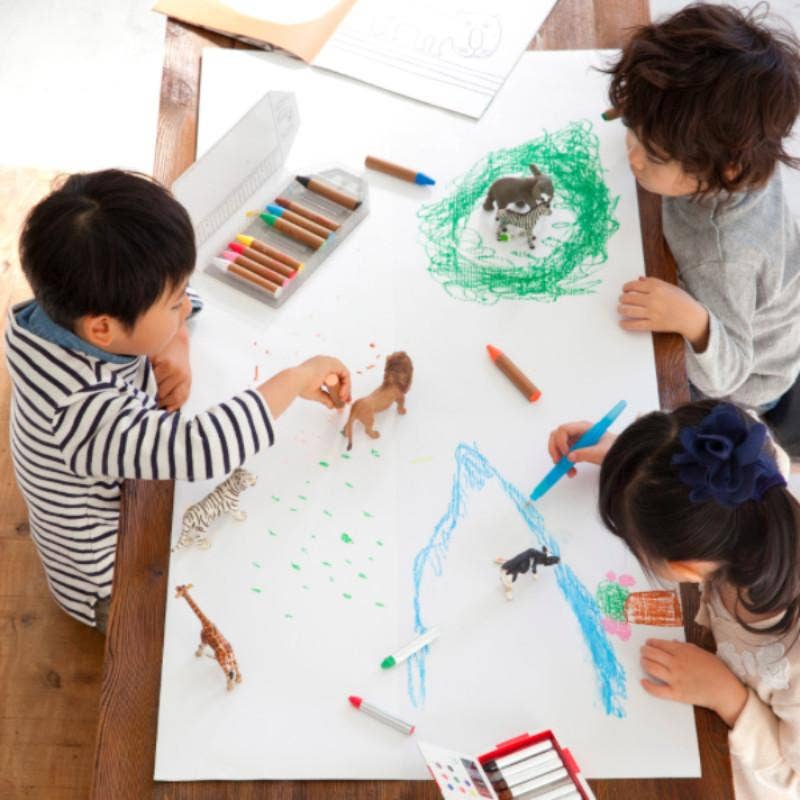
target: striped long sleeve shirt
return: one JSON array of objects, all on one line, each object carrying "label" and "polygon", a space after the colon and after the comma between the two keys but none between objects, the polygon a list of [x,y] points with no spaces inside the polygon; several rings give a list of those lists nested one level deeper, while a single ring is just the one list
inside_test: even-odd
[{"label": "striped long sleeve shirt", "polygon": [[28,508],[30,529],[53,595],[68,614],[93,626],[95,602],[110,596],[115,557],[122,480],[127,478],[196,480],[221,479],[264,446],[274,443],[272,422],[266,402],[257,391],[246,390],[194,417],[158,408],[157,385],[147,357],[120,357],[90,348],[75,348],[39,335],[20,323],[34,305],[30,302],[12,308],[6,332],[6,356],[12,383],[11,426],[11,449],[16,478]]}]

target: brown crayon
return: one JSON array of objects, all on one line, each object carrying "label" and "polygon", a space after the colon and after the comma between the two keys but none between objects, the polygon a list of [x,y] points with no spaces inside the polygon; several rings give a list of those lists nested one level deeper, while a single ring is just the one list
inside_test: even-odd
[{"label": "brown crayon", "polygon": [[221,268],[243,279],[276,298],[280,297],[283,291],[281,287],[251,271],[231,261],[221,258],[214,258],[213,261]]},{"label": "brown crayon", "polygon": [[342,206],[351,210],[355,210],[361,205],[361,201],[331,185],[314,178],[306,176],[296,176],[296,180],[302,185],[308,189]]},{"label": "brown crayon", "polygon": [[239,242],[230,242],[228,246],[229,250],[239,254],[265,267],[275,271],[286,278],[291,278],[297,275],[298,271],[275,259],[260,252],[253,248],[245,246]]},{"label": "brown crayon", "polygon": [[304,264],[291,256],[258,240],[251,236],[240,234],[236,236],[237,241],[265,255],[275,259],[300,272],[304,268]]},{"label": "brown crayon", "polygon": [[224,259],[252,272],[274,284],[282,287],[290,278],[264,266],[253,260],[229,250],[226,250],[223,254]]},{"label": "brown crayon", "polygon": [[307,207],[283,196],[276,198],[275,203],[300,215],[324,227],[333,232],[337,231],[341,226],[340,224],[323,215],[318,213]]},{"label": "brown crayon", "polygon": [[279,204],[270,204],[266,207],[266,211],[285,220],[308,230],[321,238],[326,239],[334,234],[329,229],[310,220],[303,216],[285,208]]},{"label": "brown crayon", "polygon": [[612,107],[602,113],[601,116],[605,121],[612,121],[619,118],[622,114],[620,109]]},{"label": "brown crayon", "polygon": [[541,396],[541,392],[531,380],[499,349],[491,345],[487,345],[487,350],[492,360],[501,371],[531,403],[535,402]]},{"label": "brown crayon", "polygon": [[303,228],[274,215],[269,213],[261,213],[260,217],[267,225],[315,250],[323,246],[326,240],[314,234]]}]

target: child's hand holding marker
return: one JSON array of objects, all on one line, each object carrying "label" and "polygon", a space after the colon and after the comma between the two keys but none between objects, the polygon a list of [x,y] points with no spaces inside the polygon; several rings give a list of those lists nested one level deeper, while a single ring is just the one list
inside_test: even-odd
[{"label": "child's hand holding marker", "polygon": [[272,414],[276,418],[282,414],[295,398],[299,397],[321,403],[329,409],[335,406],[330,394],[322,388],[337,385],[339,399],[343,404],[351,401],[351,381],[349,371],[339,359],[333,357],[319,355],[311,358],[297,366],[281,371],[256,388],[266,401]]},{"label": "child's hand holding marker", "polygon": [[[558,463],[563,456],[575,463],[586,462],[600,465],[611,446],[616,438],[616,434],[605,433],[597,444],[572,451],[569,450],[581,436],[592,427],[593,423],[589,421],[583,420],[563,424],[551,432],[548,442],[548,452],[554,463]],[[568,477],[573,477],[576,473],[576,468],[571,468],[568,473]]]}]

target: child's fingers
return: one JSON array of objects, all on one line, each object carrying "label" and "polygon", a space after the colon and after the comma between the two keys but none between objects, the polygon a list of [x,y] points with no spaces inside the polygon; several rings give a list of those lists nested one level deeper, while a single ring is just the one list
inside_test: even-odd
[{"label": "child's fingers", "polygon": [[626,330],[633,331],[649,331],[653,329],[652,322],[648,319],[624,319],[624,318],[619,321],[619,326]]},{"label": "child's fingers", "polygon": [[640,651],[642,658],[645,658],[653,662],[661,664],[668,668],[671,666],[673,655],[664,649],[645,644]]},{"label": "child's fingers", "polygon": [[618,314],[623,317],[631,319],[639,319],[647,317],[649,312],[645,306],[626,303],[622,303],[617,306]]},{"label": "child's fingers", "polygon": [[645,679],[641,679],[640,684],[649,694],[662,699],[672,699],[672,690],[670,686],[657,684]]},{"label": "child's fingers", "polygon": [[684,642],[660,639],[647,639],[645,643],[645,647],[650,647],[664,651],[664,652],[673,656],[677,654],[681,649],[687,646]]},{"label": "child's fingers", "polygon": [[568,456],[569,460],[575,463],[587,462],[592,463],[601,463],[604,455],[605,446],[595,445],[593,446],[576,449],[571,451]]},{"label": "child's fingers", "polygon": [[641,277],[635,280],[625,283],[622,288],[624,292],[635,292],[648,293],[651,288],[651,284],[648,278],[644,277]]},{"label": "child's fingers", "polygon": [[351,394],[351,380],[349,372],[346,370],[338,374],[340,390],[340,397],[344,403],[348,403],[352,399]]},{"label": "child's fingers", "polygon": [[639,660],[642,668],[649,676],[665,683],[669,683],[671,675],[670,670],[663,665],[650,659],[643,658]]}]

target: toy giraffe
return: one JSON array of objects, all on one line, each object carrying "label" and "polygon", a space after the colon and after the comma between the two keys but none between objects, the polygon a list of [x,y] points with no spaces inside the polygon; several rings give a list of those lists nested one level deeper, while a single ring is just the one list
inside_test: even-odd
[{"label": "toy giraffe", "polygon": [[213,650],[214,656],[226,675],[228,692],[234,688],[234,682],[239,683],[242,679],[231,645],[222,635],[218,629],[203,613],[188,593],[193,584],[176,586],[176,597],[184,597],[191,608],[202,623],[200,642],[195,654],[199,658],[203,653],[204,647],[208,646]]}]

